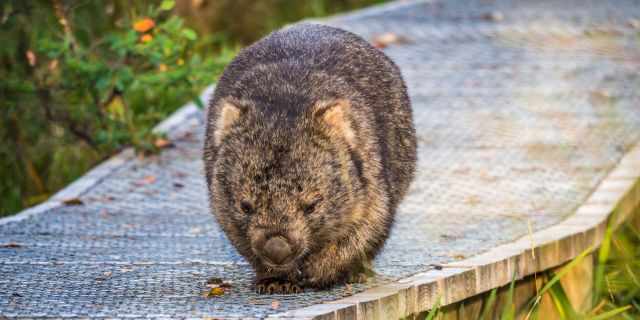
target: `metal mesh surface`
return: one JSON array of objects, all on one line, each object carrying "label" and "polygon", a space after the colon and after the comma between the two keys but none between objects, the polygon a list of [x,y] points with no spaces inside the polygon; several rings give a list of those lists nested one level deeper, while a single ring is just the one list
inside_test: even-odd
[{"label": "metal mesh surface", "polygon": [[[130,160],[82,196],[83,205],[59,208],[15,222],[0,224],[0,243],[17,243],[18,248],[0,248],[0,315],[8,317],[73,316],[106,317],[258,317],[346,296],[361,289],[426,270],[432,265],[468,257],[527,234],[529,223],[535,231],[555,224],[573,212],[630,147],[640,139],[640,44],[639,33],[640,6],[634,1],[459,1],[410,4],[335,18],[326,22],[355,32],[370,40],[389,31],[407,39],[384,49],[400,67],[409,87],[419,139],[417,177],[400,208],[390,240],[374,264],[379,278],[368,284],[287,296],[258,296],[249,287],[254,273],[230,245],[208,210],[201,158],[203,117],[200,113],[171,134],[177,146],[151,158]],[[231,291],[222,297],[202,298],[206,279],[214,276],[233,282]]]}]

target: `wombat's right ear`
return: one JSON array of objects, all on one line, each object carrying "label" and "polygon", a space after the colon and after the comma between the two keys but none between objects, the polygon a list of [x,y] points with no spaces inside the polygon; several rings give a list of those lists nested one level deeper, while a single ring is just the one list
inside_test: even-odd
[{"label": "wombat's right ear", "polygon": [[217,116],[213,136],[215,146],[219,146],[221,143],[223,138],[227,135],[233,124],[237,122],[245,111],[245,109],[238,103],[229,99],[222,99],[218,104]]},{"label": "wombat's right ear", "polygon": [[313,118],[321,124],[323,128],[327,129],[327,133],[331,136],[341,137],[343,139],[348,143],[350,147],[354,147],[355,143],[355,133],[351,125],[350,115],[351,111],[351,104],[349,100],[345,99],[333,99],[335,100],[321,101],[315,105],[313,111]]}]

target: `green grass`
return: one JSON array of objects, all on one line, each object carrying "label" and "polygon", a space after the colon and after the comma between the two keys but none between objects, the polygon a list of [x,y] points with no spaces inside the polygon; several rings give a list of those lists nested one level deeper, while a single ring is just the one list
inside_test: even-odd
[{"label": "green grass", "polygon": [[[523,310],[517,310],[513,303],[514,295],[515,280],[512,280],[504,297],[505,304],[494,319],[507,320],[519,319],[534,320],[543,320],[547,318],[540,311],[540,307],[543,296],[548,295],[558,316],[563,320],[591,320],[620,319],[625,320],[640,319],[640,230],[630,223],[626,223],[617,230],[609,227],[599,249],[595,252],[594,248],[587,249],[557,272],[547,272],[543,278],[547,279],[537,294],[528,301]],[[597,258],[594,268],[592,303],[593,307],[586,312],[580,312],[572,305],[560,280],[587,257],[595,253]],[[483,299],[482,307],[478,315],[479,320],[491,320],[497,305],[499,288],[489,292],[488,296]],[[435,320],[442,314],[439,303],[428,312],[426,319]],[[640,208],[635,214],[640,215]]]}]

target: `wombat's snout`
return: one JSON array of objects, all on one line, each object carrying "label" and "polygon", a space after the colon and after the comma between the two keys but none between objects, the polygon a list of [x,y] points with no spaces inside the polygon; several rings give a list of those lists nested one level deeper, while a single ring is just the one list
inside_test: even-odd
[{"label": "wombat's snout", "polygon": [[293,251],[291,246],[285,238],[281,236],[273,236],[267,240],[263,248],[263,253],[266,259],[267,259],[272,263],[278,265],[286,264],[290,259],[293,255]]}]

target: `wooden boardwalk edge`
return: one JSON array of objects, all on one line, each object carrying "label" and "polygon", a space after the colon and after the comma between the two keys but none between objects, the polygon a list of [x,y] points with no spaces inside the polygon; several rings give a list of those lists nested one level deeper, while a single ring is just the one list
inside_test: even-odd
[{"label": "wooden boardwalk edge", "polygon": [[345,319],[396,319],[411,316],[431,309],[439,298],[441,307],[446,307],[489,291],[509,284],[514,276],[516,280],[559,267],[591,248],[596,248],[601,244],[609,224],[616,228],[629,219],[636,208],[640,206],[640,144],[637,144],[623,157],[619,163],[602,181],[591,195],[575,212],[562,222],[546,229],[538,231],[470,258],[443,265],[441,270],[431,270],[388,284],[373,288],[349,297],[270,316],[274,318]]}]

